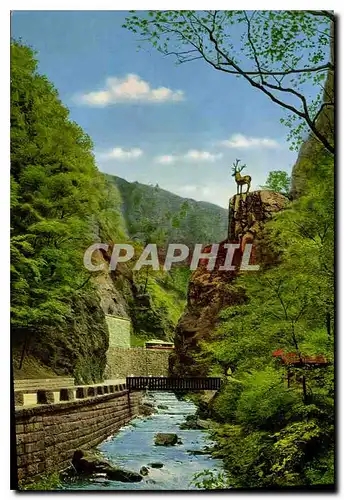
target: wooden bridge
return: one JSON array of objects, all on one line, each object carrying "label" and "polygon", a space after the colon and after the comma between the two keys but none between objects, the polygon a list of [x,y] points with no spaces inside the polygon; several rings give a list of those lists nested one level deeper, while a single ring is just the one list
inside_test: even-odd
[{"label": "wooden bridge", "polygon": [[126,386],[128,390],[145,390],[147,389],[157,391],[184,391],[219,390],[223,380],[218,377],[153,377],[132,376],[126,378]]}]

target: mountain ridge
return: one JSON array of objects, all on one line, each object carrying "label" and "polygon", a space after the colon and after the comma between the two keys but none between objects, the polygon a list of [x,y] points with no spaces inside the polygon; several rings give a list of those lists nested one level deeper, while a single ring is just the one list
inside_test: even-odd
[{"label": "mountain ridge", "polygon": [[[131,182],[117,176],[105,174],[106,178],[119,189],[122,199],[122,211],[126,224],[129,237],[142,240],[147,236],[142,229],[145,225],[149,225],[147,221],[150,220],[154,225],[150,234],[155,230],[155,236],[159,239],[157,235],[158,229],[163,243],[184,243],[192,246],[196,243],[207,244],[222,241],[226,236],[228,224],[228,210],[217,205],[204,201],[198,201],[191,198],[185,198],[160,187],[141,183],[137,181]],[[160,232],[164,232],[163,237]]]}]

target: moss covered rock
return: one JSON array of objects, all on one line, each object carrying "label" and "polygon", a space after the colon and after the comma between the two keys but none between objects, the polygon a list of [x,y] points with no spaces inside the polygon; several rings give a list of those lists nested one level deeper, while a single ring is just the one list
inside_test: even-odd
[{"label": "moss covered rock", "polygon": [[157,433],[155,436],[155,445],[158,446],[172,446],[178,444],[179,440],[177,434],[171,433]]},{"label": "moss covered rock", "polygon": [[114,466],[108,461],[101,458],[96,454],[88,451],[80,450],[76,450],[73,456],[72,463],[75,470],[78,474],[85,475],[90,475],[94,474],[105,473],[107,478],[112,480],[124,482],[138,482],[143,479],[142,475],[132,471],[122,469]]}]

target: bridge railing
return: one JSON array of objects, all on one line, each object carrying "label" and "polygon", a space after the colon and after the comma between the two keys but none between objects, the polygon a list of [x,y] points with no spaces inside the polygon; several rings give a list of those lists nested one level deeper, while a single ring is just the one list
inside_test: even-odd
[{"label": "bridge railing", "polygon": [[147,389],[157,391],[164,391],[185,390],[189,391],[206,390],[219,390],[223,380],[219,377],[154,377],[132,376],[126,378],[127,390],[143,390]]}]

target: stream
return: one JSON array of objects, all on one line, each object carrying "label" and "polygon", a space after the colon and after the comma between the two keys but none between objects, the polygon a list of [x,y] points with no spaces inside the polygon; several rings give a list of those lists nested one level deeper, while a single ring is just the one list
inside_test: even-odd
[{"label": "stream", "polygon": [[[194,475],[205,470],[223,471],[221,460],[214,459],[209,455],[194,455],[188,450],[201,450],[206,446],[210,446],[214,443],[210,439],[207,431],[201,430],[180,430],[179,425],[185,421],[185,416],[194,414],[197,408],[193,402],[177,399],[173,392],[150,392],[144,398],[155,405],[155,413],[147,417],[137,417],[128,424],[120,429],[116,435],[111,436],[97,446],[97,450],[107,459],[119,467],[137,472],[143,467],[153,462],[163,462],[163,467],[159,469],[150,468],[149,473],[141,482],[127,483],[100,478],[79,479],[75,482],[63,485],[63,489],[74,490],[188,490],[199,489],[190,483]],[[170,433],[176,433],[183,443],[173,446],[154,446],[154,437],[157,432]],[[167,409],[156,408],[159,405],[165,405]]]}]

